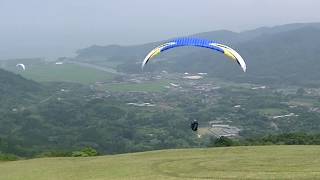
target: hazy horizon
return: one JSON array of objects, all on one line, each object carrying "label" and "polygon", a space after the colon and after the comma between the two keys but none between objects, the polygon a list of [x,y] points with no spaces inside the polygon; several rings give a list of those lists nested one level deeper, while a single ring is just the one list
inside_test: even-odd
[{"label": "hazy horizon", "polygon": [[49,1],[32,0],[20,2],[16,0],[1,0],[0,5],[0,59],[28,57],[45,57],[54,58],[62,56],[71,56],[78,49],[94,45],[108,45],[112,44],[127,45],[138,44],[203,32],[219,30],[230,30],[236,32],[258,28],[264,26],[273,26],[294,23],[320,22],[320,15],[318,9],[320,1],[314,0],[299,1],[295,0],[263,0],[258,3],[254,0],[230,0],[226,3],[225,1],[203,0],[192,2],[187,2],[180,0],[172,1],[166,0],[156,3],[145,0],[128,1],[120,0],[105,0],[79,1],[71,0],[66,2],[61,0]]}]

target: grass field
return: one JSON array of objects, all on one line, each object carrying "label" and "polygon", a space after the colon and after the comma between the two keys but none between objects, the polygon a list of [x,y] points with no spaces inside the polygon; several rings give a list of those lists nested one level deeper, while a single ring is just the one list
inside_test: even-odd
[{"label": "grass field", "polygon": [[[28,79],[40,82],[48,82],[52,81],[63,82],[72,82],[86,84],[92,84],[96,82],[105,82],[110,80],[116,75],[111,73],[91,67],[82,66],[77,64],[67,63],[61,65],[57,65],[53,63],[41,63],[27,64],[25,72],[14,65],[8,66],[6,69],[15,73],[19,74]],[[157,92],[161,92],[166,90],[165,86],[169,83],[165,81],[158,81],[156,82],[149,82],[137,84],[138,83],[132,83],[106,84],[96,88],[110,91],[123,92],[134,91]]]},{"label": "grass field", "polygon": [[285,110],[277,108],[265,108],[263,109],[259,109],[259,113],[263,115],[270,116],[282,115],[290,113],[286,110]]},{"label": "grass field", "polygon": [[144,180],[157,179],[320,179],[320,146],[254,146],[249,147],[241,147],[221,148],[201,149],[169,150],[106,156],[82,158],[45,158],[7,162],[0,162],[0,180],[35,180],[39,179],[52,180],[76,180],[135,179],[140,179]]},{"label": "grass field", "polygon": [[93,83],[97,81],[102,81],[109,80],[114,76],[111,74],[103,71],[88,67],[84,67],[79,65],[73,64],[68,64],[56,65],[53,63],[49,64],[45,64],[33,65],[27,66],[25,71],[20,70],[15,67],[11,69],[15,72],[19,74],[26,78],[41,82],[44,81],[56,81],[73,82],[86,84]]}]

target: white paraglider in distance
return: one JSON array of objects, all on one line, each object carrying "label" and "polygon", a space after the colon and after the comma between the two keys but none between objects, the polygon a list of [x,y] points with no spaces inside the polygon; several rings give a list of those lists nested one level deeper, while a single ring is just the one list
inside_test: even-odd
[{"label": "white paraglider in distance", "polygon": [[25,66],[26,65],[19,63],[21,64],[17,64],[16,67],[21,67],[24,71],[26,69]]}]

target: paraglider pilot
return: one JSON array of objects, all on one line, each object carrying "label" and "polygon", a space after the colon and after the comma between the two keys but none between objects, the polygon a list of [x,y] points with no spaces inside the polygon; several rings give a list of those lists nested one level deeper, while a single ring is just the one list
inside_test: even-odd
[{"label": "paraglider pilot", "polygon": [[198,121],[197,120],[193,120],[191,123],[191,128],[193,131],[197,131],[198,127]]}]

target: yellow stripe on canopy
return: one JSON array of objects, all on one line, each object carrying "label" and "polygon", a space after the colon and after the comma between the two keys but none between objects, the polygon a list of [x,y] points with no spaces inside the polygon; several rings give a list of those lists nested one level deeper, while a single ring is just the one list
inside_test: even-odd
[{"label": "yellow stripe on canopy", "polygon": [[228,50],[224,48],[224,54],[228,57],[235,61],[237,61],[236,57],[233,55],[233,53]]}]

